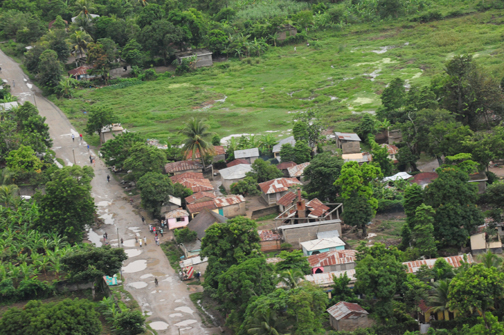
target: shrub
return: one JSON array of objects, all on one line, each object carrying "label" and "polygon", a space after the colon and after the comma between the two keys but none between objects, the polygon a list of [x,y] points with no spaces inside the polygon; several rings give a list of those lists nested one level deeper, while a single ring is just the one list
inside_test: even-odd
[{"label": "shrub", "polygon": [[377,213],[394,212],[404,211],[404,208],[401,200],[380,199],[378,199],[378,204]]},{"label": "shrub", "polygon": [[174,230],[174,234],[176,238],[178,243],[187,243],[195,241],[197,238],[197,234],[196,232],[189,229],[190,228],[184,227],[186,228]]},{"label": "shrub", "polygon": [[280,247],[283,250],[287,250],[292,248],[292,245],[288,243],[282,243]]}]

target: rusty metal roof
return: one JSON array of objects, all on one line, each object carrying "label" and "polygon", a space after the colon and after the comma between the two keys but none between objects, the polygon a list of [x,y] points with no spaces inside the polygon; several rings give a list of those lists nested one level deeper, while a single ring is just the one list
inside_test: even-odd
[{"label": "rusty metal roof", "polygon": [[292,191],[287,193],[278,200],[277,203],[278,204],[283,206],[286,207],[292,204],[293,202],[297,197],[297,195],[293,192]]},{"label": "rusty metal roof", "polygon": [[310,162],[306,162],[301,164],[288,168],[288,172],[290,177],[301,177],[303,174],[305,168],[310,165]]},{"label": "rusty metal roof", "polygon": [[305,205],[310,209],[311,213],[310,214],[318,217],[322,216],[325,212],[329,210],[330,208],[322,203],[319,199],[315,198],[314,198]]},{"label": "rusty metal roof", "polygon": [[185,198],[186,203],[190,204],[196,201],[197,200],[207,197],[211,199],[214,199],[216,196],[211,192],[197,192]]},{"label": "rusty metal roof", "polygon": [[281,238],[279,234],[275,233],[271,230],[259,230],[258,233],[261,240],[262,241],[271,241],[280,240]]},{"label": "rusty metal roof", "polygon": [[189,214],[186,210],[182,209],[178,209],[171,211],[165,214],[165,218],[173,218],[188,217],[189,215]]},{"label": "rusty metal roof", "polygon": [[189,204],[187,206],[188,211],[191,213],[197,213],[203,210],[203,209],[207,209],[212,210],[217,208],[213,200],[209,201],[207,201],[199,203]]},{"label": "rusty metal roof", "polygon": [[192,179],[204,179],[203,173],[193,172],[184,172],[184,173],[172,176],[173,177],[169,177],[173,184],[174,183],[180,182],[182,180],[187,178]]},{"label": "rusty metal roof", "polygon": [[394,145],[383,143],[385,144],[381,144],[381,147],[386,147],[389,155],[394,155],[398,153],[398,147]]},{"label": "rusty metal roof", "polygon": [[88,70],[92,69],[94,67],[90,66],[85,66],[85,65],[71,70],[67,72],[68,74],[76,76],[79,75],[83,75],[87,74]]},{"label": "rusty metal roof", "polygon": [[184,160],[186,161],[181,161],[170,163],[165,164],[165,169],[166,173],[171,173],[185,171],[189,170],[202,169],[203,167],[199,161],[193,160]]},{"label": "rusty metal roof", "polygon": [[328,313],[337,320],[346,319],[351,319],[353,315],[355,317],[359,317],[356,315],[363,314],[370,314],[365,310],[358,304],[341,301],[335,305],[327,309]]},{"label": "rusty metal roof", "polygon": [[195,179],[185,178],[177,182],[181,184],[185,187],[191,189],[194,193],[206,191],[213,191],[214,189],[213,185],[211,183],[208,179]]},{"label": "rusty metal roof", "polygon": [[[213,152],[210,154],[213,156],[219,155],[223,155],[225,154],[225,150],[223,146],[216,146],[212,147],[214,148]],[[192,152],[188,152],[186,155],[186,159],[188,159],[188,160],[192,158]],[[199,151],[196,151],[195,159],[196,158],[200,158],[200,154]]]},{"label": "rusty metal roof", "polygon": [[[420,260],[408,262],[404,262],[403,265],[406,265],[407,269],[406,270],[407,273],[415,273],[419,270],[422,265],[426,265],[428,268],[433,269],[434,265],[437,260],[435,257],[434,259]],[[453,267],[457,268],[461,266],[463,260],[464,262],[464,255],[458,255],[456,256],[452,256],[443,258]],[[471,254],[466,254],[468,263],[472,263],[474,262],[473,258]]]},{"label": "rusty metal roof", "polygon": [[297,165],[296,163],[291,161],[292,162],[283,162],[275,166],[279,169],[280,170],[288,169]]},{"label": "rusty metal roof", "polygon": [[329,266],[333,265],[353,263],[356,261],[356,250],[334,250],[314,255],[308,256],[308,261],[311,267]]},{"label": "rusty metal roof", "polygon": [[416,174],[411,181],[413,183],[415,183],[421,186],[426,185],[430,183],[434,180],[438,178],[438,174],[435,172],[421,172],[423,173]]},{"label": "rusty metal roof", "polygon": [[245,198],[241,195],[229,195],[231,196],[222,197],[218,197],[213,200],[217,208],[227,207],[228,206],[245,202]]},{"label": "rusty metal roof", "polygon": [[228,168],[239,164],[250,164],[248,160],[244,159],[236,159],[226,164]]},{"label": "rusty metal roof", "polygon": [[301,183],[298,179],[294,178],[279,178],[265,182],[259,184],[259,186],[264,193],[267,194],[272,194],[286,191],[290,188],[295,186],[296,185],[301,185]]}]

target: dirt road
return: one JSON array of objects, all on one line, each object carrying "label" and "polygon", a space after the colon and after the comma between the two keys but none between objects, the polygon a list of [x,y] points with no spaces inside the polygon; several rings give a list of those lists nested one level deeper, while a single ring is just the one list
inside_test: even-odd
[{"label": "dirt road", "polygon": [[[125,287],[139,303],[143,311],[149,315],[147,321],[159,334],[186,335],[219,334],[218,329],[204,328],[196,309],[190,299],[187,285],[180,281],[160,247],[156,246],[147,226],[142,224],[140,217],[128,203],[127,198],[119,184],[112,177],[109,184],[106,177],[109,171],[99,158],[94,166],[95,176],[92,182],[92,193],[100,215],[106,223],[104,229],[89,232],[89,239],[97,245],[101,245],[101,237],[106,231],[111,244],[117,246],[118,238],[124,238],[124,248],[130,258],[124,262],[122,271],[125,278]],[[87,143],[79,140],[79,135],[62,112],[54,105],[42,96],[39,89],[32,84],[16,63],[0,51],[1,78],[7,80],[12,88],[12,94],[18,97],[20,103],[28,101],[36,105],[41,115],[45,117],[50,127],[50,135],[53,140],[53,148],[58,158],[62,158],[66,165],[90,165],[89,156],[97,157],[95,150],[87,148]],[[134,239],[135,234],[142,238],[146,236],[148,240],[147,246],[140,248]],[[159,287],[154,285],[155,277],[159,282]],[[75,141],[71,140],[74,133]]]}]

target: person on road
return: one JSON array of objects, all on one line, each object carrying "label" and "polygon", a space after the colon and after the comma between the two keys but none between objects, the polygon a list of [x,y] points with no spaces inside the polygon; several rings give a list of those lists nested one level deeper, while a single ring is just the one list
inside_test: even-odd
[{"label": "person on road", "polygon": [[156,286],[158,286],[158,281],[156,277],[154,281]]},{"label": "person on road", "polygon": [[144,242],[147,247],[147,240],[145,236],[144,237]]},{"label": "person on road", "polygon": [[153,227],[153,232],[156,233],[156,227]]},{"label": "person on road", "polygon": [[104,235],[107,240],[108,237],[108,233],[107,235],[106,231]]},{"label": "person on road", "polygon": [[89,144],[88,143],[87,148],[89,152],[90,148]]},{"label": "person on road", "polygon": [[142,215],[141,217],[142,222],[144,225],[145,221],[145,219]]},{"label": "person on road", "polygon": [[80,140],[82,143],[82,138],[83,138],[82,134],[78,134],[80,135]]},{"label": "person on road", "polygon": [[163,234],[163,230],[161,227],[160,231],[161,237],[165,236]]},{"label": "person on road", "polygon": [[139,242],[139,246],[142,247],[142,241],[140,238]]},{"label": "person on road", "polygon": [[120,240],[121,246],[122,246],[124,242],[123,243],[123,238],[121,238],[121,242]]},{"label": "person on road", "polygon": [[109,183],[110,179],[110,176],[108,174],[107,176],[107,180]]},{"label": "person on road", "polygon": [[157,236],[156,235],[155,240],[156,243],[159,247],[159,240]]},{"label": "person on road", "polygon": [[149,225],[149,230],[152,234],[153,228],[152,230],[152,225]]},{"label": "person on road", "polygon": [[93,162],[93,159],[91,155],[89,158],[90,160],[90,164],[94,163]]},{"label": "person on road", "polygon": [[74,134],[72,132],[71,138],[72,136],[72,140],[74,143],[75,138]]},{"label": "person on road", "polygon": [[104,233],[103,236],[104,241],[106,241],[106,235]]}]

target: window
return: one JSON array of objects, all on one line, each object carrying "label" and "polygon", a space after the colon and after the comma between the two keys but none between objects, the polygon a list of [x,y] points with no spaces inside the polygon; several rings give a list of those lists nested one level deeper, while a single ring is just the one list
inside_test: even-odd
[{"label": "window", "polygon": [[175,219],[177,220],[175,221],[180,222],[184,222],[185,221],[185,217],[179,217]]}]

